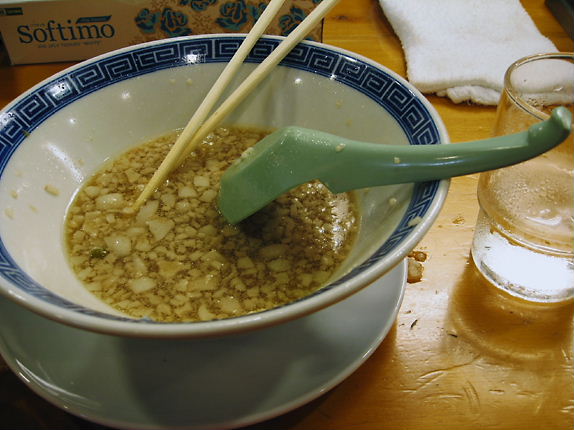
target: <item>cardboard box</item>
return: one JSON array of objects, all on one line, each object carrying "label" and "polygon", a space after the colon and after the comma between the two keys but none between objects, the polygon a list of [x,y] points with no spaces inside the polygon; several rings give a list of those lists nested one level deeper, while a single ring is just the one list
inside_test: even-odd
[{"label": "cardboard box", "polygon": [[[27,0],[15,1],[0,0],[0,33],[12,64],[40,63],[83,60],[111,50],[143,42],[177,36],[220,33],[247,33],[269,0],[53,0]],[[265,33],[276,35],[286,35],[311,11],[320,0],[288,0]],[[310,32],[309,39],[322,41],[322,24]]]}]

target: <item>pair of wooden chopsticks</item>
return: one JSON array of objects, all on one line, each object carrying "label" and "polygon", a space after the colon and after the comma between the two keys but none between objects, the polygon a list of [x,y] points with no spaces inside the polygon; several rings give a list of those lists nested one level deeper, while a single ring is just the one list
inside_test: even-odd
[{"label": "pair of wooden chopsticks", "polygon": [[238,87],[207,120],[205,120],[211,110],[240,67],[244,60],[286,0],[271,0],[266,8],[219,77],[176,141],[171,149],[139,196],[134,205],[137,210],[166,178],[223,119],[245,99],[245,98],[273,69],[323,18],[340,0],[323,0],[272,52]]}]

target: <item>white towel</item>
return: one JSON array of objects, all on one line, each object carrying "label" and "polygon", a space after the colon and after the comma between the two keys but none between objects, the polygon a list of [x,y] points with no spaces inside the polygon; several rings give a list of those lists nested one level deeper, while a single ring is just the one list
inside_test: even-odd
[{"label": "white towel", "polygon": [[494,105],[498,102],[506,69],[517,59],[536,53],[557,51],[555,45],[540,33],[531,18],[518,0],[380,0],[381,7],[402,43],[406,59],[408,80],[423,93],[436,93],[440,96],[447,96],[456,103],[471,101],[479,104]]}]

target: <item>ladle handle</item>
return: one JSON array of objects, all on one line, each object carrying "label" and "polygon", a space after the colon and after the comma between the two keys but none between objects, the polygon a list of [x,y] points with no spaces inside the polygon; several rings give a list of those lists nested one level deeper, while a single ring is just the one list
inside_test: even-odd
[{"label": "ladle handle", "polygon": [[[367,187],[391,184],[428,181],[442,179],[495,169],[522,162],[541,154],[556,146],[566,139],[571,130],[572,115],[565,107],[559,107],[553,110],[549,119],[531,126],[527,131],[483,140],[445,145],[387,145],[350,141],[325,134],[323,143],[333,146],[335,151],[331,153],[328,160],[323,160],[324,164],[335,163],[338,169],[329,168],[320,173],[319,178],[334,192],[342,192]],[[321,136],[313,136],[316,145]]]}]

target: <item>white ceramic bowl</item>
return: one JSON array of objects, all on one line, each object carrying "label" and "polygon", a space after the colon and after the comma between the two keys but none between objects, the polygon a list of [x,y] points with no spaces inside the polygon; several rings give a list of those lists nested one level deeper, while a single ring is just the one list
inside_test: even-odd
[{"label": "white ceramic bowl", "polygon": [[[46,317],[87,330],[127,336],[171,337],[195,337],[217,335],[260,328],[301,317],[335,303],[362,289],[397,265],[421,239],[436,218],[447,194],[448,181],[380,187],[359,191],[362,217],[357,244],[339,272],[338,279],[311,296],[277,309],[225,320],[193,323],[159,323],[125,317],[92,296],[77,279],[69,266],[63,244],[63,224],[67,208],[77,189],[106,160],[137,144],[184,126],[242,40],[240,35],[214,35],[170,39],[131,47],[106,54],[67,69],[32,88],[0,112],[0,218],[0,291],[14,301]],[[299,45],[224,123],[269,127],[296,125],[318,129],[358,140],[418,145],[448,143],[448,137],[439,115],[421,94],[398,75],[361,56],[322,44],[306,42]],[[259,41],[241,70],[236,82],[242,80],[282,39],[278,37],[266,37]],[[43,189],[48,183],[61,191],[57,197]],[[388,204],[393,197],[398,204]]]}]

